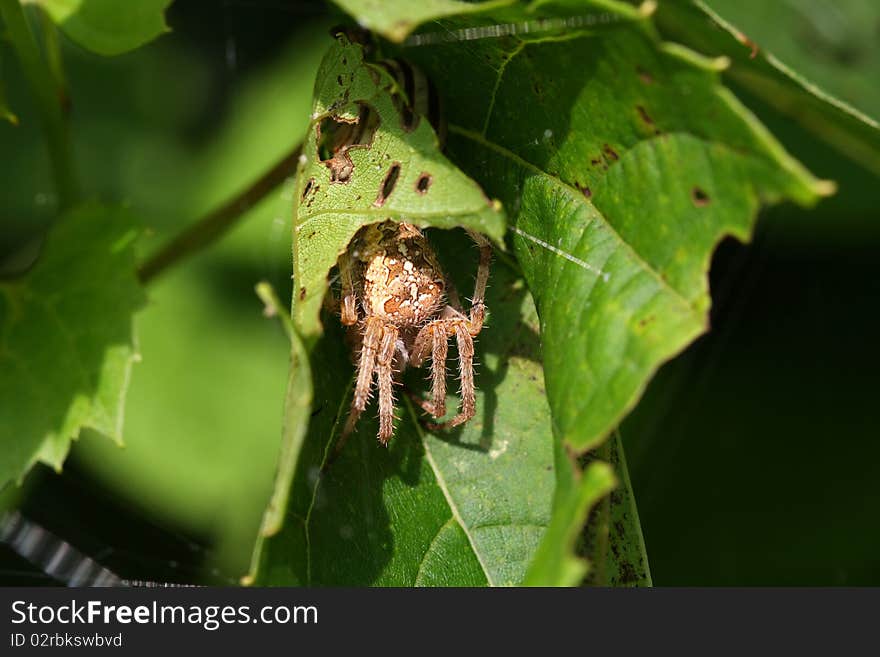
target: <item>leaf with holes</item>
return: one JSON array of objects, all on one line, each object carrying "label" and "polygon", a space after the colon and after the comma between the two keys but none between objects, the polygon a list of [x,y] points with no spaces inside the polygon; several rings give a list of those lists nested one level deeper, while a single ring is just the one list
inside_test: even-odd
[{"label": "leaf with holes", "polygon": [[405,221],[424,227],[450,228],[462,225],[500,241],[504,231],[504,217],[497,203],[490,201],[479,187],[444,157],[430,122],[403,109],[404,92],[384,68],[364,61],[362,46],[341,35],[322,63],[318,74],[313,115],[304,144],[304,153],[298,172],[298,200],[294,228],[295,325],[307,342],[320,333],[319,309],[328,288],[327,275],[360,227],[387,219]]},{"label": "leaf with holes", "polygon": [[132,220],[124,211],[89,205],[66,214],[50,234],[36,266],[19,280],[0,284],[0,414],[0,484],[22,477],[36,460],[60,469],[72,441],[84,427],[92,428],[117,441],[121,441],[124,397],[135,352],[131,315],[145,302],[134,273],[133,243],[136,233]]},{"label": "leaf with holes", "polygon": [[95,53],[108,56],[120,54],[134,49],[147,43],[168,30],[164,17],[164,12],[173,0],[127,0],[123,3],[116,0],[29,0],[41,6],[68,37],[81,46]]}]

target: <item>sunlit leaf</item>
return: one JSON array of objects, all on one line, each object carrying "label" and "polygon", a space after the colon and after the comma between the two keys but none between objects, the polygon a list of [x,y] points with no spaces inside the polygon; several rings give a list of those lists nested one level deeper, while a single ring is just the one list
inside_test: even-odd
[{"label": "sunlit leaf", "polygon": [[437,44],[406,50],[438,83],[449,108],[450,156],[510,210],[513,243],[540,315],[547,391],[558,439],[579,452],[598,446],[632,407],[655,369],[706,330],[709,302],[706,273],[714,246],[727,234],[748,240],[760,203],[789,198],[808,205],[830,189],[793,160],[733,95],[719,84],[718,62],[706,60],[681,47],[658,42],[639,29],[623,26],[596,34],[578,32],[562,35],[509,37]]}]

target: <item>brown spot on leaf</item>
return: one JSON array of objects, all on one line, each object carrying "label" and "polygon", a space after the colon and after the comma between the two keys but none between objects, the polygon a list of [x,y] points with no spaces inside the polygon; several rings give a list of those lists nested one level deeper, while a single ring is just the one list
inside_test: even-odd
[{"label": "brown spot on leaf", "polygon": [[619,160],[619,156],[615,150],[607,143],[603,145],[603,151],[607,157],[614,161]]},{"label": "brown spot on leaf", "polygon": [[591,198],[592,194],[590,187],[585,184],[575,183],[575,186],[583,193],[586,198]]},{"label": "brown spot on leaf", "polygon": [[636,72],[640,79],[644,84],[653,84],[654,80],[653,76],[647,71],[638,65],[636,68]]},{"label": "brown spot on leaf", "polygon": [[431,175],[425,172],[422,172],[416,182],[415,188],[416,192],[422,195],[426,194],[432,183],[433,179]]},{"label": "brown spot on leaf", "polygon": [[302,301],[306,298],[307,291],[305,287],[301,287],[299,291],[299,300]]},{"label": "brown spot on leaf", "polygon": [[703,189],[698,186],[694,186],[691,191],[692,200],[695,206],[699,207],[703,207],[709,204],[711,200],[709,196]]},{"label": "brown spot on leaf", "polygon": [[639,115],[643,122],[650,126],[655,125],[654,121],[647,111],[644,106],[640,105],[636,105],[636,109]]},{"label": "brown spot on leaf", "polygon": [[400,174],[401,166],[399,162],[394,162],[388,171],[383,181],[376,199],[373,204],[376,207],[381,207],[394,190]]}]

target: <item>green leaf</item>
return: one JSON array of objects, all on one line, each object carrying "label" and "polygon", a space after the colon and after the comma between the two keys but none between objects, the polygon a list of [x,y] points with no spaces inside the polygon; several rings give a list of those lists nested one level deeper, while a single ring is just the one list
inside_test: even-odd
[{"label": "green leaf", "polygon": [[736,0],[708,0],[705,4],[713,9],[717,14],[756,44],[759,53],[769,53],[792,69],[842,100],[876,117],[880,117],[880,89],[873,81],[880,67],[880,50],[876,46],[876,27],[880,18],[880,5],[872,0],[837,0],[833,2],[794,2],[746,4]]},{"label": "green leaf", "polygon": [[[582,33],[528,41],[516,38],[474,41],[466,49],[454,44],[408,50],[433,75],[450,107],[450,153],[460,165],[515,212],[513,243],[541,316],[548,394],[561,439],[579,452],[598,445],[636,401],[652,372],[706,329],[709,298],[705,274],[715,245],[726,234],[748,239],[760,202],[790,198],[809,205],[827,188],[793,160],[729,91],[721,87],[712,65],[689,51],[657,43],[635,29],[618,29],[597,37]],[[454,74],[469,69],[467,78]]]},{"label": "green leaf", "polygon": [[[500,261],[493,266],[487,303],[492,315],[477,344],[477,418],[448,434],[429,435],[414,421],[415,413],[406,401],[400,404],[396,434],[386,451],[376,441],[377,421],[365,416],[336,461],[322,471],[348,410],[352,366],[337,317],[326,317],[326,331],[314,348],[311,359],[315,388],[313,414],[294,478],[285,525],[279,535],[267,540],[258,581],[264,584],[333,585],[518,585],[549,521],[554,484],[551,425],[543,387],[535,308],[518,274]],[[476,256],[464,235],[437,230],[430,235],[450,273],[467,282],[476,266]],[[414,370],[406,383],[416,390],[426,372]],[[458,401],[451,395],[448,403],[451,408]]]},{"label": "green leaf", "polygon": [[19,280],[0,284],[0,424],[0,483],[21,478],[37,460],[59,469],[73,440],[88,426],[120,443],[124,398],[136,349],[132,332],[132,315],[145,301],[134,274],[133,242],[136,235],[134,221],[122,210],[97,206],[84,206],[65,215],[49,236],[36,266]]},{"label": "green leaf", "polygon": [[[706,330],[709,299],[706,274],[715,245],[727,234],[748,240],[760,204],[788,198],[809,205],[831,188],[798,165],[719,81],[718,64],[678,45],[661,43],[638,25],[624,24],[606,31],[471,40],[467,43],[441,43],[405,50],[438,83],[450,114],[449,156],[510,209],[514,248],[540,313],[547,390],[558,440],[579,453],[597,447],[633,406],[656,369]],[[566,497],[558,494],[555,511],[579,526]],[[565,472],[558,472],[557,487],[566,488]],[[555,550],[548,533],[546,551]]]},{"label": "green leaf", "polygon": [[[676,0],[662,3],[656,17],[658,24],[665,34],[707,54],[727,56],[732,64],[727,73],[735,81],[783,113],[794,118],[806,128],[854,160],[880,175],[880,123],[823,90],[758,44],[699,0]],[[763,22],[768,26],[795,25],[796,21],[790,16],[787,21],[767,19]],[[832,30],[832,25],[820,16],[811,16],[811,20]],[[821,47],[819,40],[812,40],[810,46],[815,51]],[[779,12],[781,3],[766,3]],[[840,69],[832,74],[840,79]],[[870,35],[872,46],[877,37]]]},{"label": "green leaf", "polygon": [[172,0],[91,0],[25,0],[42,7],[69,38],[84,48],[101,55],[109,56],[116,55],[138,48],[169,30],[164,19],[164,13]]},{"label": "green leaf", "polygon": [[612,468],[607,464],[599,462],[592,463],[581,474],[578,467],[570,462],[570,457],[557,443],[556,458],[557,481],[567,483],[557,486],[552,519],[546,535],[537,552],[525,578],[524,584],[528,586],[574,586],[579,584],[589,570],[587,562],[574,556],[574,550],[582,527],[586,521],[589,511],[615,487],[615,479]]}]

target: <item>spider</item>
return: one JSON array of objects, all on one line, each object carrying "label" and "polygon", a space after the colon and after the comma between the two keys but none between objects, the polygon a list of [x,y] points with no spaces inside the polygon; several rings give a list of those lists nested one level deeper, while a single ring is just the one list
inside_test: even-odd
[{"label": "spider", "polygon": [[393,435],[394,407],[393,383],[407,365],[420,367],[430,355],[432,363],[432,388],[430,400],[414,398],[419,407],[437,419],[446,414],[446,362],[449,337],[455,337],[459,355],[461,407],[457,415],[446,422],[427,424],[431,430],[455,427],[466,422],[475,415],[474,356],[474,338],[482,330],[485,313],[484,297],[489,274],[491,247],[487,239],[476,232],[466,231],[479,248],[480,256],[470,314],[465,314],[455,289],[442,270],[432,248],[422,231],[414,225],[387,220],[361,228],[338,261],[342,290],[340,322],[354,332],[357,376],[351,408],[336,453],[353,430],[371,395],[374,376],[377,382],[379,414],[378,440],[385,446]]}]

